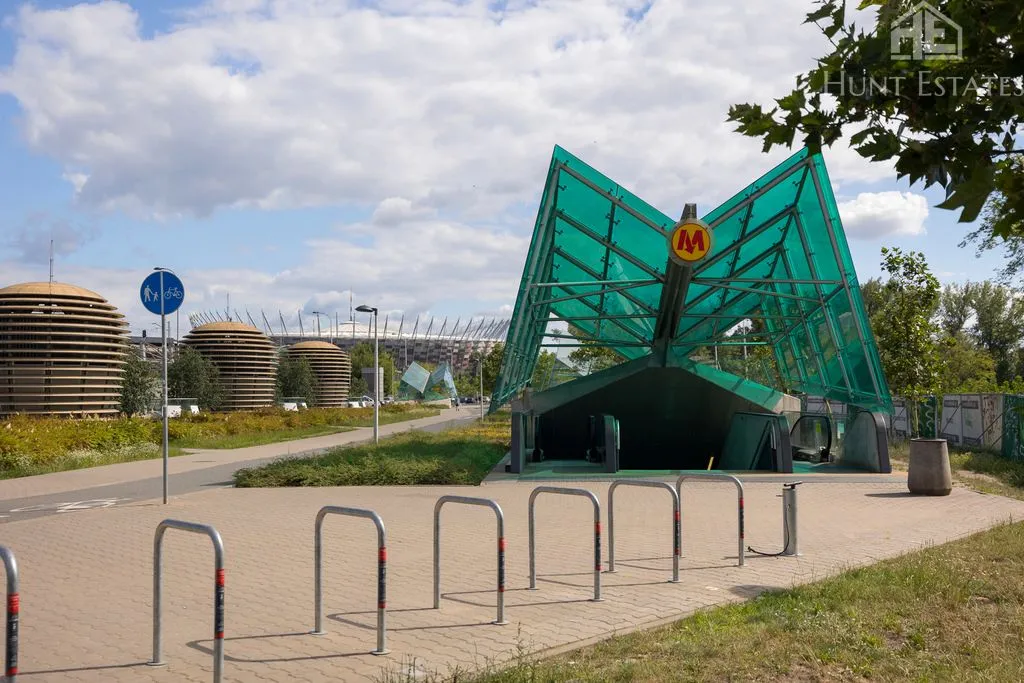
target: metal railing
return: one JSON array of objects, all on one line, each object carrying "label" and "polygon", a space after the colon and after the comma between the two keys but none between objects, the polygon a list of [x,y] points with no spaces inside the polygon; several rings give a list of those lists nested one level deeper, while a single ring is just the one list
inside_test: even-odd
[{"label": "metal railing", "polygon": [[541,486],[534,489],[530,494],[528,506],[529,534],[529,566],[530,590],[536,590],[535,509],[535,501],[539,494],[546,493],[564,495],[582,496],[590,499],[594,509],[594,570],[593,574],[594,588],[594,596],[591,600],[597,602],[602,601],[601,594],[601,520],[600,503],[596,495],[585,489]]},{"label": "metal railing", "polygon": [[620,486],[630,486],[666,489],[671,495],[673,507],[673,556],[672,577],[671,582],[679,583],[679,570],[681,551],[681,513],[679,492],[669,483],[661,481],[629,480],[616,480],[610,485],[608,493],[608,537],[609,559],[607,572],[615,573],[614,498],[615,489]]},{"label": "metal railing", "polygon": [[152,666],[161,666],[165,664],[162,660],[161,626],[162,618],[161,606],[162,600],[162,543],[165,531],[170,528],[206,535],[211,539],[214,549],[215,583],[214,618],[214,656],[213,683],[221,683],[224,658],[224,617],[225,593],[224,549],[220,534],[212,526],[171,519],[166,519],[159,523],[156,530],[154,540],[153,611],[153,658],[148,664]]},{"label": "metal railing", "polygon": [[315,540],[314,553],[315,575],[314,579],[315,593],[315,626],[312,635],[324,635],[323,622],[323,573],[322,528],[325,517],[330,514],[370,519],[376,527],[378,542],[377,601],[377,647],[371,654],[378,655],[387,654],[386,641],[386,592],[387,558],[385,526],[377,513],[368,509],[334,506],[325,506],[318,511],[315,523]]},{"label": "metal railing", "polygon": [[506,542],[504,534],[504,520],[503,513],[500,507],[495,501],[488,499],[449,495],[445,495],[438,499],[434,508],[434,552],[433,556],[434,574],[434,609],[440,609],[440,511],[445,503],[453,503],[489,507],[495,512],[497,520],[497,571],[498,575],[497,600],[497,618],[493,623],[497,625],[504,625],[508,623],[504,617],[505,567],[505,560]]},{"label": "metal railing", "polygon": [[16,559],[12,551],[4,546],[0,546],[0,558],[3,562],[6,574],[7,590],[6,648],[5,653],[5,680],[9,683],[15,683],[18,672],[18,643],[20,606],[18,569]]},{"label": "metal railing", "polygon": [[[734,476],[726,474],[708,473],[695,474],[691,473],[679,475],[675,487],[681,503],[682,499],[681,491],[682,483],[686,480],[693,480],[720,481],[733,483],[737,487],[738,501],[738,566],[744,566],[745,551],[744,544],[744,490],[742,482]],[[682,524],[680,524],[680,549],[682,544]]]}]

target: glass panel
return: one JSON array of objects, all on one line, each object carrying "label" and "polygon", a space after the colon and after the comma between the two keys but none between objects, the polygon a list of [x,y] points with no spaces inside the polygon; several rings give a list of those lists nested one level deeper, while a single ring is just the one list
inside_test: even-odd
[{"label": "glass panel", "polygon": [[[713,231],[713,248],[706,260],[695,267],[672,346],[672,358],[686,367],[698,368],[686,356],[699,358],[705,369],[717,346],[721,377],[753,378],[785,391],[813,393],[871,410],[891,410],[891,401],[859,291],[853,264],[823,160],[802,150],[705,216]],[[676,222],[562,149],[555,147],[507,342],[508,350],[494,395],[497,406],[518,392],[532,374],[545,329],[534,320],[547,320],[549,312],[564,318],[600,318],[570,322],[583,337],[608,344],[624,358],[643,357],[653,342],[656,316],[668,267],[667,234]],[[731,334],[738,323],[750,317],[747,343]],[[542,300],[575,295],[579,297],[544,305]],[[565,287],[539,288],[531,285],[558,281]],[[639,285],[612,292],[627,283]]]}]

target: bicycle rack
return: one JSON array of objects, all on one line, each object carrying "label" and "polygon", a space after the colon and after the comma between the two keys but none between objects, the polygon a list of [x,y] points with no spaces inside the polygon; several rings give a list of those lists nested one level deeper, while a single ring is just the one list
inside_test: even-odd
[{"label": "bicycle rack", "polygon": [[315,575],[314,581],[315,589],[315,627],[311,634],[316,635],[324,635],[323,622],[323,575],[322,528],[324,520],[328,514],[370,519],[376,527],[378,540],[377,605],[377,647],[371,653],[375,655],[387,654],[386,641],[386,572],[387,559],[385,527],[379,515],[372,510],[357,508],[334,506],[325,506],[318,511],[315,523],[315,546],[314,553]]},{"label": "bicycle rack", "polygon": [[488,499],[449,495],[445,495],[437,500],[434,510],[434,552],[433,556],[434,572],[434,609],[440,609],[440,511],[445,503],[452,503],[490,507],[496,514],[498,543],[497,554],[498,580],[497,599],[497,618],[493,623],[497,625],[504,625],[508,623],[504,618],[505,562],[506,540],[504,536],[504,518],[501,508],[495,501]]},{"label": "bicycle rack", "polygon": [[5,567],[7,586],[7,611],[5,665],[5,680],[9,683],[15,683],[18,672],[18,643],[20,606],[18,569],[16,559],[12,551],[4,546],[0,546],[0,555]]},{"label": "bicycle rack", "polygon": [[609,552],[608,573],[614,573],[615,553],[614,518],[614,490],[620,486],[631,486],[667,489],[672,496],[673,512],[673,569],[671,583],[679,583],[679,568],[681,552],[681,513],[679,493],[672,485],[666,482],[658,481],[630,480],[616,480],[610,485],[608,493],[608,540]]},{"label": "bicycle rack", "polygon": [[600,503],[596,495],[585,489],[541,486],[534,489],[530,494],[528,506],[529,532],[529,560],[530,590],[536,590],[535,543],[535,501],[538,495],[544,493],[580,496],[590,498],[594,508],[594,596],[591,601],[601,602],[601,524]]},{"label": "bicycle rack", "polygon": [[[744,566],[744,559],[745,555],[744,548],[744,490],[742,482],[734,476],[726,474],[682,474],[676,481],[676,491],[682,503],[681,487],[684,480],[704,480],[730,482],[736,486],[738,495],[738,566]],[[682,544],[681,536],[683,528],[680,524],[680,548]]]},{"label": "bicycle rack", "polygon": [[224,550],[220,534],[212,526],[171,519],[166,519],[159,523],[156,530],[154,540],[153,613],[153,657],[148,666],[163,666],[161,651],[162,647],[161,636],[162,614],[161,610],[162,594],[162,540],[167,529],[174,529],[206,535],[211,539],[214,549],[215,581],[214,646],[214,662],[213,677],[214,683],[221,683],[224,658],[224,616],[225,594]]}]

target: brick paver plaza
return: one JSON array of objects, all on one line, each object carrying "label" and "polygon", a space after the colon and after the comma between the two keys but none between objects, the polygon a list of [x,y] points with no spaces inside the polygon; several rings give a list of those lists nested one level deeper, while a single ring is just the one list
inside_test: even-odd
[{"label": "brick paver plaza", "polygon": [[[248,490],[218,489],[183,496],[164,506],[155,501],[12,522],[0,528],[0,542],[15,550],[21,569],[21,681],[209,681],[212,673],[213,563],[210,541],[198,535],[169,531],[164,544],[164,668],[145,667],[151,653],[152,540],[157,522],[168,517],[215,525],[225,541],[227,574],[225,681],[378,681],[385,670],[409,669],[445,673],[509,659],[522,649],[532,652],[564,649],[637,628],[664,623],[710,605],[749,598],[762,590],[794,585],[1024,517],[1024,503],[958,489],[945,499],[907,496],[904,479],[895,475],[889,483],[807,483],[799,489],[800,557],[747,557],[745,568],[736,566],[735,490],[728,484],[686,483],[683,504],[684,538],[681,583],[670,584],[672,519],[669,493],[626,487],[616,492],[616,574],[602,574],[604,602],[592,603],[592,508],[585,498],[543,495],[537,502],[538,591],[528,591],[527,500],[534,484],[502,481],[477,487],[440,487]],[[388,532],[388,655],[374,657],[376,541],[372,523],[361,519],[327,518],[325,529],[325,636],[308,635],[313,626],[313,522],[318,508],[330,504],[373,508],[382,516]],[[447,506],[442,513],[442,605],[432,610],[432,510],[437,497],[447,493],[494,498],[505,511],[507,544],[506,626],[495,625],[496,545],[494,513],[484,508]],[[747,543],[760,550],[778,552],[782,539],[781,480],[747,484]],[[598,494],[606,521],[607,484],[578,484]]]}]

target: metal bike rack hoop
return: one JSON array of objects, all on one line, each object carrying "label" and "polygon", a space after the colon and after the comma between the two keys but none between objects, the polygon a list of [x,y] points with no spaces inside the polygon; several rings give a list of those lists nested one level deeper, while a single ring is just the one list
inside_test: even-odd
[{"label": "metal bike rack hoop", "polygon": [[497,523],[497,534],[498,538],[497,549],[497,618],[493,623],[497,625],[504,625],[508,623],[504,617],[505,565],[506,542],[504,534],[504,520],[503,513],[499,505],[494,501],[489,499],[459,496],[455,495],[445,495],[438,499],[434,508],[434,552],[433,556],[434,572],[434,609],[440,609],[440,511],[444,504],[451,503],[489,507],[495,512]]},{"label": "metal bike rack hoop", "polygon": [[335,506],[324,506],[316,514],[314,555],[315,573],[314,581],[315,591],[315,625],[312,635],[324,635],[323,622],[323,574],[322,529],[324,520],[327,515],[337,515],[370,519],[376,527],[378,542],[377,604],[377,648],[370,653],[377,655],[387,654],[386,641],[386,594],[387,558],[385,526],[377,513],[369,509]]},{"label": "metal bike rack hoop", "polygon": [[629,486],[666,489],[672,495],[673,513],[673,556],[673,569],[671,582],[679,583],[679,568],[681,552],[681,513],[679,493],[670,483],[661,481],[635,480],[616,480],[610,485],[608,493],[608,537],[609,559],[607,572],[615,573],[614,498],[615,489],[620,486]]},{"label": "metal bike rack hoop", "polygon": [[20,606],[18,569],[16,559],[12,551],[4,546],[0,546],[0,558],[3,562],[6,574],[7,590],[7,607],[5,665],[5,680],[9,683],[15,683],[18,672],[18,643]]},{"label": "metal bike rack hoop", "polygon": [[[744,488],[742,483],[736,476],[716,473],[700,474],[689,473],[680,475],[676,482],[676,491],[682,503],[681,489],[683,481],[688,480],[720,481],[732,483],[736,486],[738,497],[738,566],[744,566],[745,562],[744,541],[745,532],[744,511]],[[680,548],[682,544],[681,536],[682,532],[682,525],[680,525]]]},{"label": "metal bike rack hoop", "polygon": [[174,529],[206,535],[211,539],[214,549],[215,581],[214,628],[214,658],[213,679],[214,683],[221,683],[224,658],[224,622],[225,588],[224,554],[223,543],[220,535],[214,527],[180,520],[166,519],[158,524],[154,538],[153,612],[153,658],[148,664],[152,666],[164,666],[161,655],[162,589],[162,540],[167,529]]},{"label": "metal bike rack hoop", "polygon": [[529,532],[529,560],[530,590],[536,590],[535,541],[535,501],[539,494],[546,493],[564,495],[582,496],[591,500],[594,510],[594,596],[591,601],[601,602],[601,520],[600,503],[596,495],[589,490],[577,488],[566,488],[546,486],[541,486],[534,489],[530,494],[528,506]]}]

